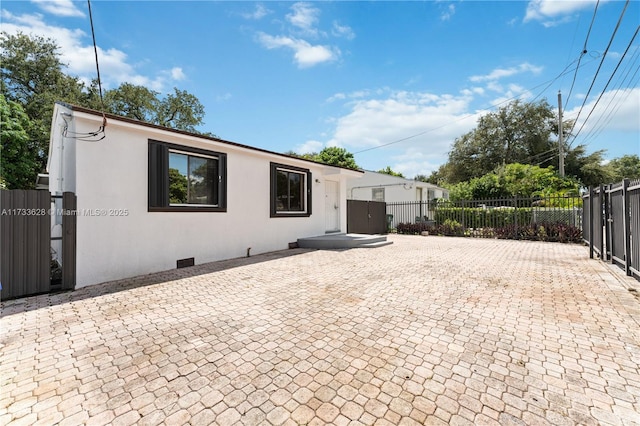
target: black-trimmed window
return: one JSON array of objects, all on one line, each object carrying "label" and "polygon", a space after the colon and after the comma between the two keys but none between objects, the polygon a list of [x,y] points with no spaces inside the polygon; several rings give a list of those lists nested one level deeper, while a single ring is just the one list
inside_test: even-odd
[{"label": "black-trimmed window", "polygon": [[271,204],[271,217],[307,217],[311,215],[311,186],[312,178],[310,170],[276,163],[271,163],[271,192],[270,196]]},{"label": "black-trimmed window", "polygon": [[149,140],[149,176],[148,187],[149,191],[148,204],[149,211],[226,211],[226,155],[221,153],[156,141]]}]

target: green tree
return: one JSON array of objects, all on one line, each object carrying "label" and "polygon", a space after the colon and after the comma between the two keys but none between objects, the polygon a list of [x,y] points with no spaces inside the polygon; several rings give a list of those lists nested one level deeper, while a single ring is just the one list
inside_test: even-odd
[{"label": "green tree", "polygon": [[3,31],[0,35],[0,60],[2,75],[1,93],[7,100],[19,103],[32,124],[26,129],[30,140],[29,159],[24,160],[29,163],[36,162],[38,172],[44,170],[47,161],[50,126],[55,101],[62,101],[72,103],[83,103],[87,98],[84,85],[78,78],[68,76],[63,71],[66,65],[61,62],[58,47],[53,39],[19,33],[13,36]]},{"label": "green tree", "polygon": [[318,153],[313,153],[299,154],[291,150],[284,153],[286,155],[316,162],[359,170],[360,168],[355,162],[354,155],[346,150],[347,149],[336,147],[326,147]]},{"label": "green tree", "polygon": [[169,168],[169,195],[170,203],[174,204],[178,204],[187,203],[187,186],[188,184],[187,177],[180,173],[178,169],[173,168]]},{"label": "green tree", "polygon": [[447,167],[442,169],[448,182],[455,183],[464,181],[487,174],[500,165],[514,163],[551,165],[554,145],[551,136],[557,128],[553,110],[547,102],[543,100],[536,103],[526,103],[516,100],[496,112],[485,115],[480,118],[475,129],[455,140],[449,155]]},{"label": "green tree", "polygon": [[[190,93],[176,89],[161,100],[158,93],[142,86],[125,83],[116,89],[105,91],[103,104],[99,98],[97,80],[87,86],[78,78],[65,74],[66,65],[60,59],[59,47],[53,39],[19,33],[11,35],[3,31],[0,35],[0,58],[1,74],[0,93],[9,101],[18,103],[23,109],[30,123],[25,129],[29,139],[29,148],[28,152],[20,151],[25,157],[20,159],[23,165],[36,163],[33,180],[38,172],[44,171],[47,161],[51,121],[55,102],[60,101],[100,110],[135,119],[186,131],[197,132],[196,127],[203,124],[204,108],[198,99]],[[8,173],[4,178],[6,182],[22,181],[22,177],[11,178]]]},{"label": "green tree", "polygon": [[605,167],[610,175],[611,182],[618,182],[624,179],[640,179],[640,156],[636,155],[624,155],[624,156],[611,160]]},{"label": "green tree", "polygon": [[393,171],[390,167],[391,166],[385,166],[387,167],[377,171],[380,173],[398,177],[404,178],[404,175],[401,173]]},{"label": "green tree", "polygon": [[[174,92],[163,98],[159,97],[159,93],[142,86],[129,83],[123,83],[117,88],[104,92],[104,103],[106,111],[110,113],[166,127],[197,133],[197,127],[203,124],[204,114],[204,107],[195,95],[185,91],[174,88]],[[214,135],[208,132],[208,136]]]},{"label": "green tree", "polygon": [[157,111],[157,124],[163,126],[193,132],[197,132],[196,127],[202,125],[205,113],[204,108],[197,97],[185,91],[174,88],[174,93],[168,95],[160,101]]},{"label": "green tree", "polygon": [[327,147],[319,152],[315,160],[327,164],[342,167],[353,169],[359,169],[359,168],[355,161],[353,154],[347,151],[346,149],[338,147]]},{"label": "green tree", "polygon": [[450,196],[451,200],[506,198],[518,197],[527,198],[538,196],[578,195],[579,184],[575,179],[559,177],[552,166],[544,168],[516,163],[512,163],[498,168],[492,172],[465,182],[461,182],[450,187]]},{"label": "green tree", "polygon": [[574,148],[569,150],[565,157],[565,175],[579,180],[583,186],[593,186],[610,182],[612,178],[608,170],[604,165],[604,157],[605,151],[601,150],[588,154],[584,145],[579,145]]},{"label": "green tree", "polygon": [[38,170],[38,161],[29,153],[34,149],[31,145],[28,130],[31,125],[30,120],[19,103],[12,101],[7,101],[4,96],[0,94],[0,179],[5,189],[30,189],[34,187]]},{"label": "green tree", "polygon": [[123,83],[118,88],[107,91],[104,95],[104,101],[106,112],[141,121],[150,122],[155,122],[159,105],[158,92],[153,91],[143,86],[136,85],[129,83]]},{"label": "green tree", "polygon": [[319,153],[315,152],[302,154],[299,154],[291,150],[284,152],[285,156],[286,155],[312,161],[319,161],[318,158]]}]

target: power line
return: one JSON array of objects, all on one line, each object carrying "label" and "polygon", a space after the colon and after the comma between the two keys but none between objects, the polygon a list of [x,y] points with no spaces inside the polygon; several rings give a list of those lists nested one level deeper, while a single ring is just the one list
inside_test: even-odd
[{"label": "power line", "polygon": [[598,76],[598,75],[613,41],[622,21],[622,19],[626,11],[629,1],[627,0],[614,30],[612,34],[608,44],[603,54],[599,65],[593,78],[590,86],[576,117],[573,125],[571,131],[572,132],[574,127],[577,122],[591,92]]},{"label": "power line", "polygon": [[[383,144],[354,152],[354,155],[392,145],[418,137],[431,132],[448,126],[452,124],[475,116],[477,113],[473,114],[469,114],[440,126],[435,127],[412,135]],[[548,85],[532,100],[536,99],[556,81],[563,76],[574,70],[568,70],[568,68],[577,61],[575,60],[564,68],[565,69],[553,79],[535,86],[527,91],[532,91],[546,84]],[[520,97],[522,95],[518,95],[507,99],[489,108],[479,110],[479,112],[487,112]],[[576,67],[588,65],[590,62],[580,65]]]},{"label": "power line", "polygon": [[[606,126],[613,118],[613,114],[617,112],[633,91],[633,88],[637,87],[638,81],[633,81],[640,79],[638,75],[640,68],[636,65],[640,57],[640,48],[636,47],[633,61],[628,65],[623,77],[620,80],[616,88],[612,90],[613,94],[610,98],[603,112],[599,117],[591,132],[588,134],[582,144],[587,146],[593,139],[599,135]],[[629,84],[626,88],[622,89],[623,84]],[[631,74],[634,69],[636,71]]]},{"label": "power line", "polygon": [[574,135],[573,140],[575,140],[582,130],[601,99],[616,73],[625,57],[637,35],[639,30],[640,30],[640,26],[638,26],[625,51],[621,57],[606,84],[590,111],[587,117],[583,122],[579,130]]},{"label": "power line", "polygon": [[[98,132],[103,132],[106,126],[107,122],[106,117],[104,112],[105,110],[101,81],[99,65],[98,58],[98,53],[94,27],[90,0],[87,0],[90,23],[93,43],[97,75],[97,79],[102,112],[103,122]],[[103,135],[101,139],[105,137]]]},{"label": "power line", "polygon": [[596,4],[592,18],[585,40],[582,51],[578,59],[578,66],[576,67],[571,86],[569,93],[565,101],[565,106],[568,105],[577,77],[577,73],[579,68],[582,57],[588,52],[587,47],[588,40],[594,23],[598,8],[599,0],[598,0]]}]

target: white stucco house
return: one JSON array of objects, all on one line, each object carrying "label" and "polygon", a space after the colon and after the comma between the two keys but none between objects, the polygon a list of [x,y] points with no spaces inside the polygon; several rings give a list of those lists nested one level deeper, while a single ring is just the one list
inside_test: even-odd
[{"label": "white stucco house", "polygon": [[386,202],[387,227],[391,229],[395,228],[401,223],[415,223],[419,222],[432,223],[435,217],[435,211],[437,200],[450,198],[448,190],[429,183],[390,175],[372,171],[364,171],[364,175],[358,179],[350,179],[347,183],[347,198],[351,204],[362,201],[371,201]]},{"label": "white stucco house", "polygon": [[347,198],[351,200],[376,201],[381,201],[389,203],[400,202],[418,202],[422,201],[427,202],[436,199],[449,199],[449,193],[447,189],[439,187],[430,183],[408,179],[372,171],[364,171],[364,175],[360,178],[356,179],[350,179],[347,183]]},{"label": "white stucco house", "polygon": [[152,125],[75,106],[57,103],[54,110],[48,161],[49,189],[53,196],[70,191],[77,195],[76,256],[76,288],[113,280],[176,268],[178,264],[197,264],[284,249],[300,238],[317,236],[330,232],[346,232],[347,180],[363,176],[362,172],[322,164],[219,139]]}]

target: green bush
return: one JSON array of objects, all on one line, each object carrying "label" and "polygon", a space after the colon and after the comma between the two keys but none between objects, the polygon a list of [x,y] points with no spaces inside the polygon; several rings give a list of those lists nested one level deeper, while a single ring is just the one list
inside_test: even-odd
[{"label": "green bush", "polygon": [[443,224],[448,220],[452,220],[461,224],[466,228],[494,228],[516,223],[521,224],[532,223],[533,208],[529,207],[516,209],[508,207],[500,208],[483,208],[471,207],[467,208],[457,207],[439,207],[435,212],[435,219],[437,224]]},{"label": "green bush", "polygon": [[494,229],[495,236],[499,239],[517,239],[539,241],[545,241],[567,243],[582,243],[582,230],[578,227],[562,223],[540,223],[542,224],[512,225],[508,225]]}]

